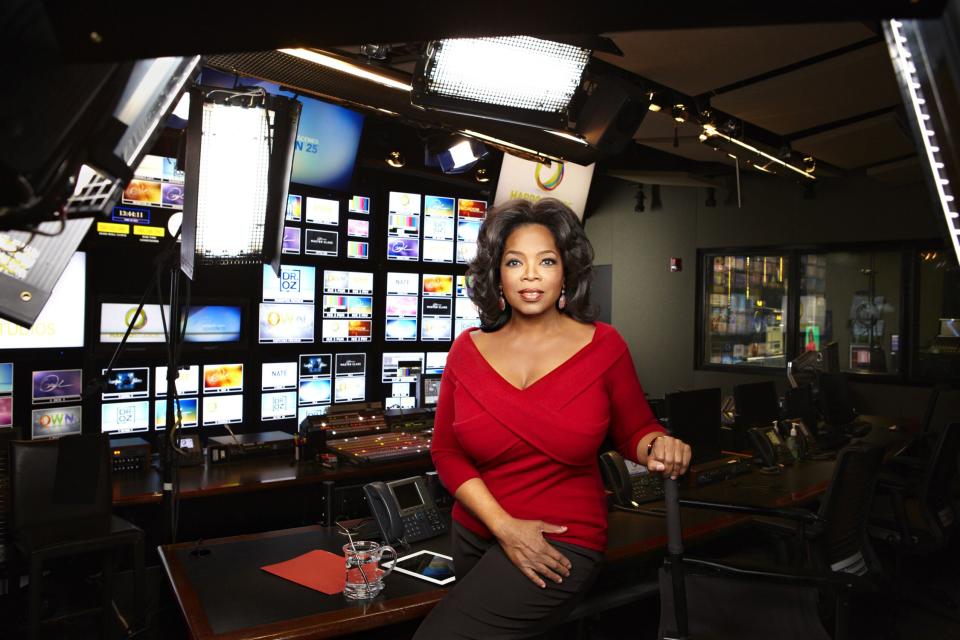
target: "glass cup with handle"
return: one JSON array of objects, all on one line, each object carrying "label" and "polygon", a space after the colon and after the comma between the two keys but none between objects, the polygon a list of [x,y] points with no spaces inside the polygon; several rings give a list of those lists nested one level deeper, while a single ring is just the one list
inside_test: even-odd
[{"label": "glass cup with handle", "polygon": [[393,547],[370,541],[357,541],[343,545],[343,549],[346,566],[346,578],[344,590],[344,594],[347,599],[358,600],[374,598],[384,587],[384,578],[392,572],[392,567],[385,567],[380,564],[385,553],[392,556],[388,560],[394,560],[399,556]]}]

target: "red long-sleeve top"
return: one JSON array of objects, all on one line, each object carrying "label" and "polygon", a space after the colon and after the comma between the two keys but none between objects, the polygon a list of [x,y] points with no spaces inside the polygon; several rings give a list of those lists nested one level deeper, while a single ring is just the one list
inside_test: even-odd
[{"label": "red long-sleeve top", "polygon": [[[451,347],[441,384],[431,454],[442,483],[452,495],[467,480],[480,477],[500,504],[514,518],[539,520],[568,527],[564,534],[549,534],[554,539],[603,552],[606,546],[607,510],[598,464],[598,449],[609,430],[620,454],[636,462],[638,441],[649,433],[662,430],[645,399],[627,345],[615,328],[598,321],[592,341],[569,359],[524,390],[517,389],[494,370],[477,349],[469,330],[462,333]],[[456,521],[482,537],[492,537],[485,525],[458,502],[452,514]]]}]

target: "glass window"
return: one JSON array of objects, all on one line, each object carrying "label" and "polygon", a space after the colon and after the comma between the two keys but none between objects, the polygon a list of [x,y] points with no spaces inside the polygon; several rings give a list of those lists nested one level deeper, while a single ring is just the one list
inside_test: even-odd
[{"label": "glass window", "polygon": [[940,250],[925,250],[919,252],[919,307],[916,376],[928,381],[943,381],[960,379],[960,271],[951,252]]},{"label": "glass window", "polygon": [[800,259],[799,308],[800,347],[801,351],[820,350],[830,343],[836,343],[840,370],[868,374],[896,374],[900,368],[900,303],[902,260],[900,251],[877,251],[873,252],[836,252],[802,255]]},{"label": "glass window", "polygon": [[785,340],[788,297],[787,278],[789,270],[788,259],[781,255],[725,255],[707,254],[705,258],[705,327],[703,360],[705,364],[751,366],[785,368]]}]

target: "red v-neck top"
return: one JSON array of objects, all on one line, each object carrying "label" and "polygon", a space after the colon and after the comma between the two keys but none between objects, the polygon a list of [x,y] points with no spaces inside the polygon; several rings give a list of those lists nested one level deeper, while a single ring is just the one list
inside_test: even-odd
[{"label": "red v-neck top", "polygon": [[[618,332],[608,324],[598,322],[591,342],[563,363],[522,391],[508,382],[483,357],[467,330],[456,339],[447,358],[437,407],[431,453],[442,483],[452,495],[467,480],[480,477],[500,504],[513,518],[540,520],[569,527],[564,534],[551,534],[550,538],[603,552],[606,546],[607,510],[598,464],[598,450],[608,430],[622,456],[635,461],[639,440],[651,431],[662,430],[645,399],[627,345]],[[452,515],[457,522],[481,536],[491,538],[491,532],[458,501]]]}]

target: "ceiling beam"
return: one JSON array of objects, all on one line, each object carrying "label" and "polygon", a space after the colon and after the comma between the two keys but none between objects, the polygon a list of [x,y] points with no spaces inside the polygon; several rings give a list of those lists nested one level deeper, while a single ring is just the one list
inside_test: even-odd
[{"label": "ceiling beam", "polygon": [[893,105],[834,121],[825,123],[791,133],[783,136],[784,140],[790,142],[816,135],[862,122],[870,119],[897,112],[902,107],[899,105]]}]

